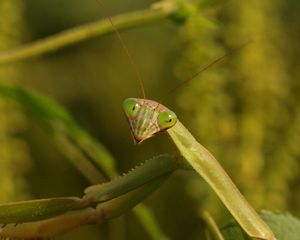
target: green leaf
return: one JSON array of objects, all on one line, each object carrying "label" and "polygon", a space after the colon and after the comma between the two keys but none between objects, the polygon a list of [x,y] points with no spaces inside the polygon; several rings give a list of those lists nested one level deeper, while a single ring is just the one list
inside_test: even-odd
[{"label": "green leaf", "polygon": [[[113,158],[106,148],[97,141],[77,124],[66,110],[51,99],[38,93],[15,86],[11,86],[3,84],[0,84],[0,95],[15,101],[23,108],[25,112],[38,122],[42,126],[48,130],[57,141],[63,153],[70,159],[74,159],[74,154],[69,151],[66,151],[67,148],[74,147],[81,150],[87,157],[87,161],[92,161],[94,166],[95,166],[107,176],[111,176],[115,175],[114,164]],[[83,175],[87,175],[84,171]],[[64,145],[63,143],[62,139],[64,139]],[[89,173],[92,171],[85,171]]]},{"label": "green leaf", "polygon": [[[300,236],[300,220],[296,218],[289,214],[275,213],[269,212],[264,210],[261,214],[262,217],[270,227],[273,231],[277,239],[278,240],[299,240]],[[222,228],[221,230],[226,240],[247,240],[249,239],[236,222],[231,222]]]}]

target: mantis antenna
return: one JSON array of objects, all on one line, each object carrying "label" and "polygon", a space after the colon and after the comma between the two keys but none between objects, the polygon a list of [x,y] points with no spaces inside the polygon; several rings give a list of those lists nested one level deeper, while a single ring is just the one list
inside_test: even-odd
[{"label": "mantis antenna", "polygon": [[[102,15],[106,17],[109,21],[112,27],[121,46],[121,47],[129,61],[131,67],[136,76],[137,79],[139,83],[143,98],[144,99],[146,99],[145,89],[144,86],[143,79],[137,65],[136,64],[131,54],[126,45],[126,44],[117,28],[113,22],[110,16],[106,10],[104,6],[100,0],[97,0],[98,4],[101,5],[100,11],[102,12]],[[200,70],[184,81],[176,86],[167,93],[164,98],[165,98],[175,91],[177,90],[195,78],[208,69],[221,62],[229,56],[240,50],[245,47],[249,44],[253,42],[253,40],[250,40],[235,48],[223,55],[214,60],[202,68]]]},{"label": "mantis antenna", "polygon": [[131,67],[136,76],[137,79],[139,83],[143,98],[145,99],[146,97],[144,85],[142,76],[141,75],[137,65],[136,64],[126,45],[126,44],[117,28],[113,22],[110,16],[106,10],[104,6],[100,0],[97,0],[98,4],[102,5],[101,6],[100,10],[103,16],[105,16],[109,21],[113,29],[120,44],[122,49],[129,61]]},{"label": "mantis antenna", "polygon": [[228,52],[214,60],[200,69],[200,70],[191,76],[191,77],[180,83],[172,89],[166,94],[164,98],[165,98],[175,91],[182,87],[182,86],[186,84],[194,79],[202,73],[208,69],[214,66],[218,63],[222,62],[224,60],[229,56],[239,51],[253,42],[253,40],[249,40],[243,44],[234,48]]}]

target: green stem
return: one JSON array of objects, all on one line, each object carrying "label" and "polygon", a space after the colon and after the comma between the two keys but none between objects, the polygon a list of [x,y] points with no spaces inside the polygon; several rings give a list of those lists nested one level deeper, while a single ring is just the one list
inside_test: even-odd
[{"label": "green stem", "polygon": [[[114,31],[114,29],[110,22],[106,20],[100,20],[95,22],[70,29],[23,46],[15,49],[4,51],[0,53],[0,64],[5,64],[19,61],[28,58],[41,55],[50,52],[60,49],[60,48],[86,40],[90,38],[110,33]],[[127,29],[143,25],[164,19],[173,15],[176,13],[177,9],[175,3],[166,7],[163,6],[159,8],[142,10],[120,15],[118,16],[112,17],[115,27],[119,30]]]},{"label": "green stem", "polygon": [[210,234],[212,234],[213,238],[213,239],[218,240],[225,240],[216,223],[210,214],[206,211],[205,210],[202,214],[202,217],[205,222]]},{"label": "green stem", "polygon": [[147,230],[149,235],[150,235],[151,239],[160,240],[167,240],[169,239],[161,230],[159,226],[155,220],[154,222],[155,217],[153,213],[150,208],[148,208],[144,205],[142,204],[138,204],[133,210],[136,216],[145,229]]}]

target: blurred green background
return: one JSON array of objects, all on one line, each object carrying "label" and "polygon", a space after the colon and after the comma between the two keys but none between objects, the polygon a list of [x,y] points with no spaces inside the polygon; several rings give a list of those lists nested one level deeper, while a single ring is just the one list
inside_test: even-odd
[{"label": "blurred green background", "polygon": [[[288,211],[300,218],[300,175],[299,168],[300,146],[300,96],[299,40],[300,2],[293,0],[282,1],[236,0],[225,1],[199,0],[199,11],[192,14],[184,23],[178,24],[170,19],[122,32],[123,37],[143,76],[147,98],[158,100],[165,98],[163,103],[175,111],[180,119],[205,147],[213,153],[256,209],[267,209],[277,211]],[[20,85],[51,97],[68,109],[79,124],[108,148],[117,160],[117,169],[124,173],[142,161],[161,153],[177,151],[165,133],[140,145],[134,145],[121,108],[123,100],[128,97],[141,97],[139,85],[119,44],[114,35],[106,35],[39,57],[0,67],[0,81]],[[81,196],[83,189],[89,184],[56,148],[48,134],[33,121],[22,114],[15,105],[0,98],[0,202],[59,196]],[[9,49],[101,18],[101,5],[95,0],[84,1],[74,0],[0,0],[0,50]],[[200,215],[202,210],[209,210],[220,225],[224,223],[229,215],[225,208],[203,180],[191,172],[177,172],[162,187],[145,201],[153,210],[160,226],[171,239],[202,239],[203,225]],[[255,40],[249,46],[230,56],[221,64],[210,69],[180,89],[165,96],[173,88],[223,53],[250,40]],[[113,239],[110,235],[115,230],[106,224],[102,226],[82,227],[58,239]],[[115,1],[102,0],[111,15],[147,8],[154,2],[149,0]],[[115,239],[150,239],[131,212],[125,216],[125,231]]]}]

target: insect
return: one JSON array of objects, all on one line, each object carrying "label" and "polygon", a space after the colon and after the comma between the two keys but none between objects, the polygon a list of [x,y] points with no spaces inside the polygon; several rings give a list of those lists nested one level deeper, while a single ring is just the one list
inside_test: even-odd
[{"label": "insect", "polygon": [[[0,218],[3,224],[9,224],[1,229],[0,236],[17,238],[50,237],[81,225],[101,222],[121,214],[124,206],[118,208],[118,204],[125,202],[127,208],[131,207],[152,191],[173,171],[179,167],[171,161],[169,156],[160,156],[130,173],[123,178],[106,184],[92,186],[86,189],[84,198],[68,198],[40,200],[0,206],[3,214]],[[245,199],[218,162],[193,136],[180,121],[174,112],[158,102],[144,98],[129,98],[124,101],[123,108],[135,143],[141,143],[161,132],[167,132],[179,150],[181,154],[195,170],[198,174],[202,176],[218,195],[228,209],[246,232],[252,237],[269,240],[276,240],[275,236],[267,225]],[[13,97],[30,98],[30,94],[25,95],[12,89],[2,87],[3,92],[7,94],[12,93]],[[20,215],[16,217],[9,211],[14,210],[18,208]],[[109,17],[109,18],[122,44],[123,42],[118,31]],[[209,66],[223,59],[226,55],[212,62]],[[31,208],[35,210],[34,214],[27,210]],[[129,51],[123,46],[127,56]],[[132,58],[129,54],[130,63]]]},{"label": "insect", "polygon": [[[123,103],[123,108],[129,124],[133,138],[135,143],[140,143],[156,135],[161,132],[167,131],[173,141],[182,155],[200,176],[202,176],[213,189],[234,217],[249,236],[262,239],[272,240],[276,239],[272,231],[269,227],[260,217],[239,191],[228,175],[219,163],[210,152],[197,141],[178,119],[175,113],[160,103],[153,100],[145,99],[145,92],[142,81],[135,64],[132,63],[132,58],[116,28],[114,28],[125,52],[138,78],[144,98],[128,98]],[[201,73],[215,64],[221,61],[234,52],[246,46],[250,42],[247,42],[234,50],[216,59],[192,76],[193,77],[183,82],[183,84],[192,80]]]},{"label": "insect", "polygon": [[[241,194],[230,178],[218,162],[209,151],[200,144],[176,117],[175,113],[170,110],[159,103],[150,100],[129,98],[124,101],[124,110],[130,124],[135,141],[139,143],[154,136],[158,133],[166,130],[182,155],[190,164],[207,182],[214,190],[234,217],[248,234],[252,237],[263,239],[274,240],[276,239],[270,228],[259,216],[256,212]],[[147,120],[145,116],[149,118]]]},{"label": "insect", "polygon": [[272,240],[276,239],[270,228],[268,227],[242,195],[222,167],[209,151],[199,143],[177,118],[176,114],[161,104],[152,100],[133,98],[129,98],[124,101],[123,105],[124,111],[128,120],[135,143],[140,143],[152,137],[161,132],[167,131],[182,155],[191,165],[207,182],[214,190],[234,217],[250,236],[258,238]]}]

